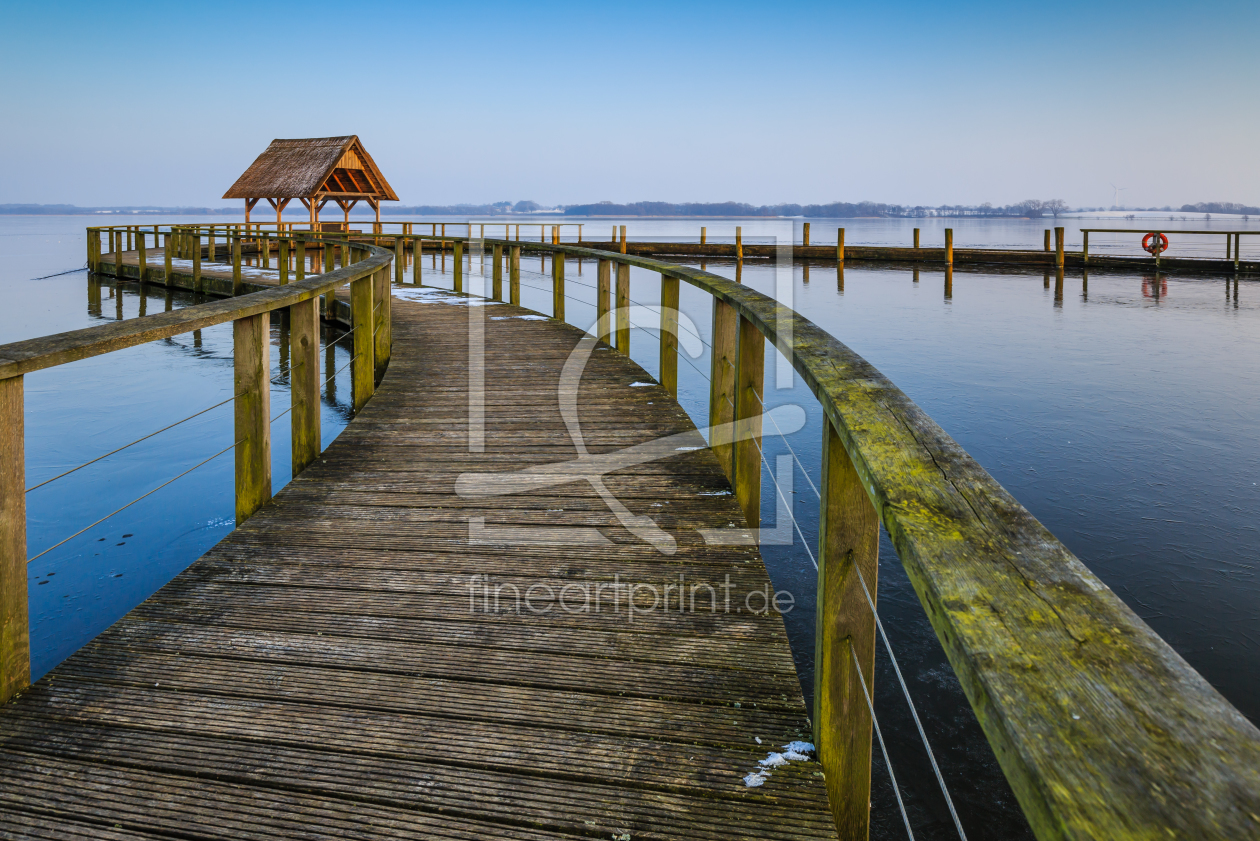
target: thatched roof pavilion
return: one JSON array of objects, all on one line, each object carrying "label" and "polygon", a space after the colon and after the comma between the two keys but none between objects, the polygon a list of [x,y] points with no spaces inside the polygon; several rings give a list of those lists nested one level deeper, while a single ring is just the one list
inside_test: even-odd
[{"label": "thatched roof pavilion", "polygon": [[331,200],[342,208],[348,226],[350,210],[360,201],[366,201],[375,211],[379,223],[381,201],[398,201],[398,198],[356,136],[273,140],[269,146],[237,180],[222,198],[244,198],[246,222],[256,202],[266,199],[277,212],[277,222],[282,221],[283,210],[291,200],[298,199],[309,211],[312,225],[318,224],[319,211]]}]

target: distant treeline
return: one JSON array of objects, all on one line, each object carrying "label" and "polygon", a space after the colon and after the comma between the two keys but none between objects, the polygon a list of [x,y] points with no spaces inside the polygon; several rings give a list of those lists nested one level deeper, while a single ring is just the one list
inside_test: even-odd
[{"label": "distant treeline", "polygon": [[1208,203],[1188,204],[1181,205],[1180,212],[1229,214],[1260,215],[1260,207],[1243,205],[1235,203],[1223,202],[1206,202]]},{"label": "distant treeline", "polygon": [[758,206],[738,202],[677,204],[662,202],[641,202],[629,204],[617,204],[610,202],[565,206],[566,215],[597,216],[774,217],[798,216],[820,218],[964,216],[1013,216],[1017,217],[1055,215],[1068,211],[1068,205],[1062,200],[1028,200],[1013,205],[998,208],[988,203],[977,206],[906,206],[865,201],[855,203],[843,202],[803,205],[790,203]]},{"label": "distant treeline", "polygon": [[533,201],[521,201],[514,203],[505,201],[483,205],[463,204],[444,206],[394,206],[382,204],[382,215],[441,215],[478,216],[536,212],[545,208]]},{"label": "distant treeline", "polygon": [[188,215],[240,215],[241,211],[240,207],[224,208],[140,206],[136,207],[82,207],[66,204],[0,204],[0,215],[58,215],[113,214],[150,214],[154,213]]}]

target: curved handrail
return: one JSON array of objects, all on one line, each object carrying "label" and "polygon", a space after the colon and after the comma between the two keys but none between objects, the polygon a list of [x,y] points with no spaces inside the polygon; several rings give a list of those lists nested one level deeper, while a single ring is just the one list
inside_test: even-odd
[{"label": "curved handrail", "polygon": [[[1234,708],[925,413],[866,360],[798,312],[742,284],[711,273],[659,260],[569,245],[485,238],[486,245],[556,253],[638,267],[691,284],[731,307],[788,358],[819,401],[866,494],[887,531],[983,729],[1035,833],[1040,839],[1129,838],[1236,838],[1260,835],[1260,731]],[[449,235],[361,233],[354,242],[379,239],[469,242],[471,238]],[[262,236],[293,239],[300,235],[265,232]]]},{"label": "curved handrail", "polygon": [[[866,360],[804,316],[745,285],[711,273],[658,260],[581,247],[486,238],[485,244],[552,252],[634,266],[689,283],[734,308],[787,357],[820,402],[900,558],[987,737],[1034,831],[1040,839],[1165,838],[1236,838],[1260,834],[1260,731],[1190,666],[916,404]],[[413,235],[410,239],[467,239]]]},{"label": "curved handrail", "polygon": [[[375,273],[392,262],[393,254],[388,249],[356,241],[355,246],[369,252],[367,258],[343,268],[309,277],[301,281],[221,300],[199,304],[177,310],[0,345],[0,380],[144,343],[286,307],[311,299],[351,282]],[[285,238],[323,244],[324,238],[317,234],[290,235]],[[330,244],[340,244],[342,240],[327,236]]]}]

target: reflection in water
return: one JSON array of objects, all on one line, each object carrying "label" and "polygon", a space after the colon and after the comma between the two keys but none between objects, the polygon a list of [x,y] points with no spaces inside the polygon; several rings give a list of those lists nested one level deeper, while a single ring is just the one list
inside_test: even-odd
[{"label": "reflection in water", "polygon": [[1088,301],[1088,271],[1084,269],[1082,271],[1082,301]]},{"label": "reflection in water", "polygon": [[945,268],[944,279],[944,296],[947,301],[952,299],[952,292],[953,270],[952,265],[947,264]]},{"label": "reflection in water", "polygon": [[1061,308],[1063,304],[1064,284],[1064,270],[1060,266],[1056,271],[1054,293],[1054,301],[1056,307]]},{"label": "reflection in water", "polygon": [[844,277],[845,270],[843,262],[838,262],[836,267],[837,277],[837,289],[840,294],[843,294],[845,290],[845,275]]},{"label": "reflection in water", "polygon": [[1167,278],[1159,275],[1152,277],[1144,277],[1142,281],[1142,293],[1144,297],[1153,298],[1158,302],[1163,297],[1168,296],[1168,291]]}]

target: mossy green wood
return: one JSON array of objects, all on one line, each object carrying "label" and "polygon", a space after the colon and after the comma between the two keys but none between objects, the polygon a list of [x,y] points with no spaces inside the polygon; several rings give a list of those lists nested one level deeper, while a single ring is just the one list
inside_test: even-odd
[{"label": "mossy green wood", "polygon": [[680,289],[680,282],[676,277],[661,275],[660,347],[660,384],[676,399],[678,392],[678,313]]},{"label": "mossy green wood", "polygon": [[521,246],[512,244],[509,248],[509,303],[514,306],[520,306],[520,280]]},{"label": "mossy green wood", "polygon": [[280,285],[285,285],[289,282],[290,270],[290,241],[287,239],[281,239],[279,244],[278,265],[278,281]]},{"label": "mossy green wood", "polygon": [[356,414],[364,407],[374,392],[375,378],[373,324],[374,320],[374,281],[371,275],[354,280],[351,284],[351,294],[353,358],[351,364],[352,405]]},{"label": "mossy green wood", "polygon": [[376,272],[373,276],[373,298],[372,335],[374,370],[374,383],[379,384],[384,375],[389,359],[389,303],[391,296],[388,267]]},{"label": "mossy green wood", "polygon": [[24,377],[14,376],[0,380],[0,703],[4,703],[30,684],[29,640],[24,452]]},{"label": "mossy green wood", "polygon": [[600,259],[597,264],[596,310],[597,314],[598,334],[601,339],[611,344],[613,327],[611,316],[611,262],[605,259]]},{"label": "mossy green wood", "polygon": [[503,268],[502,264],[503,256],[503,245],[495,243],[492,248],[492,299],[498,301],[503,300],[502,294]]},{"label": "mossy green wood", "polygon": [[760,527],[762,403],[764,368],[765,338],[755,323],[741,317],[739,321],[735,392],[735,438],[733,457],[734,489],[749,528],[755,529]]},{"label": "mossy green wood", "polygon": [[453,286],[455,292],[463,292],[463,241],[455,241],[453,245]]},{"label": "mossy green wood", "polygon": [[628,356],[630,351],[630,264],[618,263],[617,269],[615,291],[615,331],[616,339],[615,346],[618,351]]},{"label": "mossy green wood", "polygon": [[238,231],[232,236],[232,273],[233,295],[240,295],[244,294],[244,287],[241,268],[242,258],[242,242]]},{"label": "mossy green wood", "polygon": [[[553,253],[552,276],[552,317],[558,320],[564,320],[565,316],[565,255],[561,252]],[[552,236],[558,236],[554,230]]]},{"label": "mossy green wood", "polygon": [[[823,430],[815,653],[815,690],[813,709],[814,740],[824,772],[835,823],[841,841],[865,841],[869,837],[872,733],[872,724],[865,692],[874,695],[875,618],[861,586],[863,579],[873,600],[877,599],[879,518],[830,420],[825,422]],[[854,667],[854,654],[862,670]]]},{"label": "mossy green wood", "polygon": [[295,243],[294,270],[294,280],[299,283],[305,279],[306,265],[305,242],[299,238]]},{"label": "mossy green wood", "polygon": [[233,321],[234,342],[236,522],[238,527],[271,498],[270,405],[270,380],[269,371],[270,349],[269,313],[261,313]]},{"label": "mossy green wood", "polygon": [[735,413],[739,315],[736,309],[726,302],[715,298],[713,304],[712,345],[709,414],[709,424],[711,428],[709,445],[727,477],[733,483],[733,428],[729,425],[734,421]]},{"label": "mossy green wood", "polygon": [[320,328],[317,299],[309,299],[289,306],[292,358],[289,375],[291,386],[291,453],[292,475],[295,477],[319,456],[321,445],[321,421],[319,347]]},{"label": "mossy green wood", "polygon": [[[1256,837],[1260,829],[1260,730],[1237,711],[899,389],[848,347],[794,311],[730,279],[653,259],[612,254],[618,265],[670,273],[730,304],[786,356],[821,403],[886,530],[1032,828],[1040,839],[1229,839]],[[568,254],[600,259],[610,253],[561,245]]]}]

